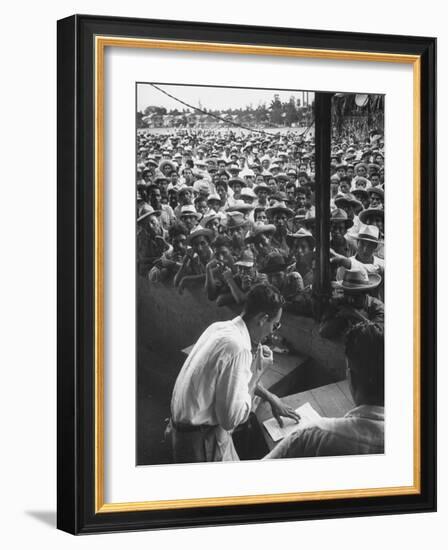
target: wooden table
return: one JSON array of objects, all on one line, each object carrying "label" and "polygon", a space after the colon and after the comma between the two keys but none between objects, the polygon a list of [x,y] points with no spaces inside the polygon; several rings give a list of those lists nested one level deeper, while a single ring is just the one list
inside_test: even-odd
[{"label": "wooden table", "polygon": [[[347,379],[339,382],[316,388],[306,391],[283,397],[281,401],[295,409],[308,402],[322,417],[342,417],[350,410],[355,407],[349,388]],[[261,402],[256,411],[256,415],[264,436],[266,442],[270,451],[276,444],[268,433],[263,424],[264,421],[272,417],[272,412],[270,406],[265,402]]]}]

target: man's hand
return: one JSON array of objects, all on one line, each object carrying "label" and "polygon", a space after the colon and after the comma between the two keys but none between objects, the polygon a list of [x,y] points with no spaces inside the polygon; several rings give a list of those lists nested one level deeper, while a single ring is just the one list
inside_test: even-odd
[{"label": "man's hand", "polygon": [[224,281],[229,282],[232,278],[233,280],[233,275],[231,269],[227,268],[224,268],[226,269],[222,272],[222,276],[224,280]]},{"label": "man's hand", "polygon": [[301,417],[293,408],[285,404],[275,395],[271,394],[269,401],[273,414],[277,421],[280,427],[283,427],[283,421],[281,417],[286,417],[294,419],[298,424]]}]

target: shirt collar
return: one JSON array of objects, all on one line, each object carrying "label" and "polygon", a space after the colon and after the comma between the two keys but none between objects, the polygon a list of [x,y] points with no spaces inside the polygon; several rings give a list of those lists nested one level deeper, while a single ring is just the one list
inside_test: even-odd
[{"label": "shirt collar", "polygon": [[384,406],[365,405],[361,405],[356,407],[348,412],[344,417],[359,418],[365,418],[378,421],[384,421]]},{"label": "shirt collar", "polygon": [[252,347],[249,331],[248,330],[246,324],[243,319],[240,314],[240,316],[235,317],[232,321],[233,324],[237,327],[241,334],[243,341],[244,347],[251,351]]}]

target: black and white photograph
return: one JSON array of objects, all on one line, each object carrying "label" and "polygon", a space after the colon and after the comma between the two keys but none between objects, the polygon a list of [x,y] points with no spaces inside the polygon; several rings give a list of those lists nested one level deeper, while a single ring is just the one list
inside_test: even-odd
[{"label": "black and white photograph", "polygon": [[[362,93],[331,93],[331,114],[325,119],[315,108],[321,92],[220,87],[141,82],[136,84],[136,217],[137,355],[137,465],[144,465],[375,454],[384,454],[384,402],[385,138],[384,134],[385,96]],[[327,169],[319,173],[321,150],[316,142],[317,123],[331,143]]]}]

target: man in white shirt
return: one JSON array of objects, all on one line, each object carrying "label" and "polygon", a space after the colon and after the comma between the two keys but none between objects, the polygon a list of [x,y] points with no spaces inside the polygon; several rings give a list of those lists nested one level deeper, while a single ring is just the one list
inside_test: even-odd
[{"label": "man in white shirt", "polygon": [[[280,399],[263,388],[259,383],[265,364],[272,360],[272,352],[260,344],[268,335],[279,328],[282,312],[283,298],[272,285],[262,284],[253,287],[249,293],[242,314],[230,321],[213,323],[203,333],[192,349],[176,380],[171,403],[171,419],[168,429],[172,444],[174,461],[178,463],[239,460],[232,439],[232,431],[248,419],[255,395],[267,400],[271,405],[275,417],[281,422],[280,416],[288,416],[300,420],[296,412],[291,408],[283,405]],[[255,360],[251,353],[256,348]]]}]

